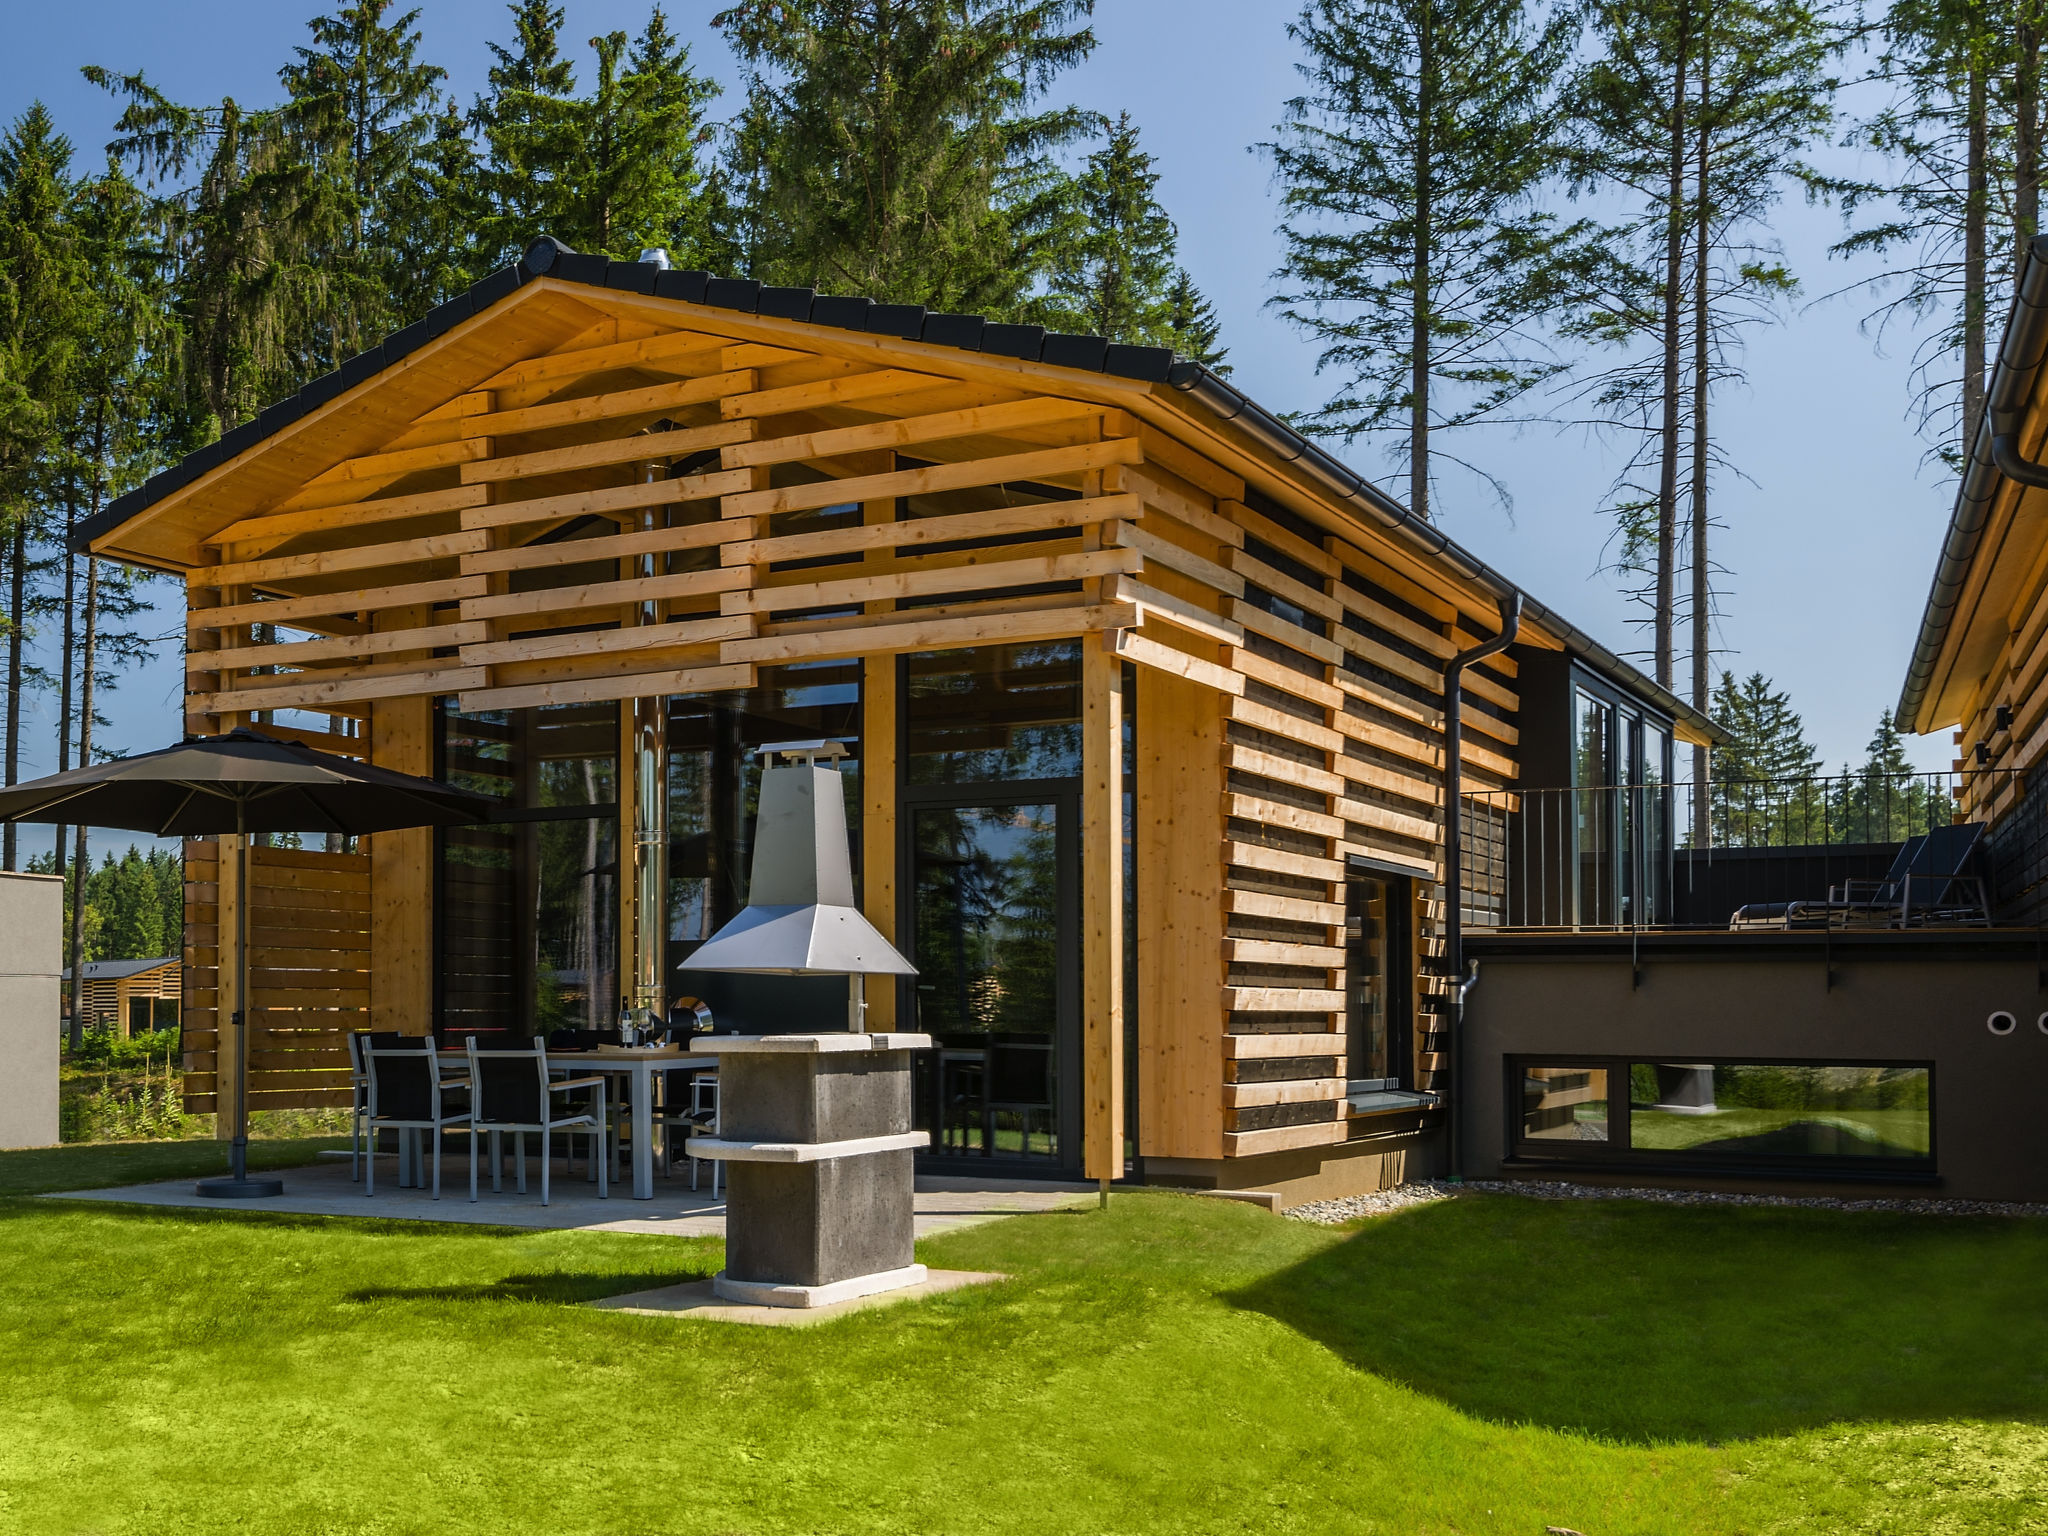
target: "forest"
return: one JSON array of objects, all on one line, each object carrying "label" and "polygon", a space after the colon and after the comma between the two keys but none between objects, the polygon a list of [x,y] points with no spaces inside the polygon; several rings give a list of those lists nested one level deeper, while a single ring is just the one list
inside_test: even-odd
[{"label": "forest", "polygon": [[[69,552],[68,533],[108,501],[511,260],[538,233],[618,258],[661,247],[676,265],[1157,345],[1227,371],[1227,339],[1188,270],[1151,147],[1113,103],[1069,103],[1059,82],[1096,49],[1092,0],[732,0],[690,36],[656,3],[638,31],[576,36],[566,5],[514,0],[489,39],[484,89],[463,101],[424,44],[418,8],[361,0],[316,15],[260,100],[175,101],[134,58],[76,61],[107,101],[107,141],[74,145],[37,101],[0,108],[0,617],[6,641],[0,765],[17,782],[31,696],[54,697],[58,768],[103,759],[108,691],[153,644],[150,593],[138,572]],[[1611,573],[1638,606],[1646,671],[1735,730],[1715,777],[1800,776],[1820,769],[1791,704],[1760,675],[1743,682],[1715,668],[1716,487],[1741,472],[1723,450],[1714,407],[1743,381],[1745,337],[1792,318],[1801,282],[1771,234],[1772,208],[1796,195],[1840,210],[1840,253],[1864,257],[1869,324],[1914,333],[1913,407],[1932,457],[1956,466],[1983,410],[1991,346],[2039,213],[2041,0],[1899,0],[1877,7],[1799,0],[1309,0],[1284,23],[1297,52],[1299,94],[1272,103],[1268,162],[1283,253],[1269,306],[1319,346],[1321,403],[1295,416],[1303,429],[1379,449],[1416,514],[1437,517],[1450,474],[1508,493],[1513,473],[1461,450],[1460,429],[1507,420],[1590,426],[1624,450],[1606,501]],[[74,961],[156,920],[108,916],[125,859],[91,872],[69,922]],[[724,92],[696,61],[714,34],[740,64],[739,85]],[[1903,771],[1905,755],[1885,720],[1860,773]],[[59,829],[53,867],[90,870],[86,829]],[[1819,170],[1825,146],[1856,148],[1865,177]],[[0,834],[0,866],[22,867],[13,827]]]}]

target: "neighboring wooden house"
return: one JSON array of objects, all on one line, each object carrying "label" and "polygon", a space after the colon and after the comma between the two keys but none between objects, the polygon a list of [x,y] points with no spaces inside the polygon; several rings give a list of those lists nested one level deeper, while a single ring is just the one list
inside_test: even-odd
[{"label": "neighboring wooden house", "polygon": [[[85,963],[80,1011],[87,1027],[114,1027],[130,1037],[177,1024],[182,987],[182,967],[178,956],[146,959],[90,961]],[[68,966],[62,972],[65,1017],[69,1016],[71,970]]]},{"label": "neighboring wooden house", "polygon": [[2039,923],[2048,915],[2048,776],[2037,772],[2048,749],[2048,462],[2048,381],[2042,365],[2048,350],[2048,240],[2036,237],[2027,246],[2016,294],[1942,549],[1896,715],[1900,730],[1922,734],[1952,728],[1961,808],[1967,817],[1991,823],[1986,838],[1996,905],[2005,921]]},{"label": "neighboring wooden house", "polygon": [[[533,1032],[702,995],[727,1027],[811,1030],[844,1017],[836,983],[694,976],[676,965],[744,902],[752,789],[760,748],[795,739],[843,740],[866,912],[921,968],[896,994],[870,989],[870,1024],[926,1028],[938,1038],[917,1089],[938,1162],[1290,1192],[1349,1192],[1396,1179],[1441,1118],[1445,664],[1494,636],[1521,597],[1507,581],[1206,370],[1153,349],[579,255],[541,239],[521,261],[121,500],[83,529],[81,548],[180,575],[189,589],[187,728],[206,733],[245,724],[497,795],[504,817],[474,830],[380,834],[355,854],[258,849],[253,1106],[338,1102],[341,1027]],[[1520,786],[1526,745],[1559,784],[1588,710],[1605,710],[1614,773],[1669,772],[1672,737],[1705,742],[1713,727],[1555,614],[1524,600],[1516,645],[1464,669],[1461,744],[1467,791]],[[208,844],[188,845],[188,1094],[212,1109],[215,939],[239,898],[214,887]]]}]

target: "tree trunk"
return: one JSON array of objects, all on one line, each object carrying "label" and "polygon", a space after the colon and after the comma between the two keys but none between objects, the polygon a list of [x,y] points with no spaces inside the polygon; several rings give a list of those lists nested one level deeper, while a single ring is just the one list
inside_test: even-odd
[{"label": "tree trunk", "polygon": [[[1693,302],[1693,337],[1690,594],[1691,703],[1704,714],[1708,710],[1711,691],[1711,587],[1709,557],[1709,515],[1711,336],[1710,274],[1712,138],[1711,81],[1711,39],[1703,25],[1699,65],[1699,109],[1696,136]],[[1695,792],[1693,833],[1696,846],[1707,846],[1708,798]],[[1694,784],[1703,786],[1708,780],[1707,748],[1694,747]]]},{"label": "tree trunk", "polygon": [[2018,5],[2015,27],[2017,60],[2014,107],[2014,208],[2016,243],[2014,270],[2015,281],[2028,244],[2038,232],[2040,161],[2040,71],[2041,31],[2031,4]]},{"label": "tree trunk", "polygon": [[1432,520],[1429,502],[1430,404],[1432,318],[1430,313],[1431,245],[1433,234],[1433,205],[1432,201],[1434,77],[1433,18],[1425,8],[1418,31],[1418,101],[1414,159],[1416,199],[1411,298],[1410,509],[1420,520]]},{"label": "tree trunk", "polygon": [[[74,456],[66,477],[63,616],[60,658],[60,718],[57,735],[57,772],[69,769],[72,720],[72,669],[74,660],[76,585],[77,565],[71,552],[71,539],[77,524],[77,480]],[[54,829],[52,848],[54,873],[64,875],[65,827],[60,823]],[[74,995],[72,1016],[76,1019],[76,999]]]},{"label": "tree trunk", "polygon": [[[81,823],[76,829],[72,864],[74,877],[68,953],[73,985],[72,1025],[74,1049],[80,1041],[83,1024],[82,1017],[86,890],[90,871],[87,826]],[[79,766],[89,765],[92,745],[98,584],[98,557],[88,555],[87,562],[80,683]],[[117,1034],[124,1026],[124,1021],[117,1016],[115,1023]]]},{"label": "tree trunk", "polygon": [[1686,236],[1687,138],[1687,93],[1690,15],[1681,13],[1677,58],[1673,68],[1670,126],[1670,151],[1667,188],[1665,272],[1662,337],[1663,355],[1657,515],[1654,628],[1656,682],[1668,689],[1675,688],[1675,569],[1680,433],[1683,257]]},{"label": "tree trunk", "polygon": [[[17,513],[9,546],[10,574],[8,659],[7,666],[7,719],[4,759],[5,783],[10,786],[18,783],[23,677],[23,630],[25,619],[27,540],[27,517],[25,508]],[[16,825],[9,821],[0,832],[0,864],[10,873],[19,869]]]},{"label": "tree trunk", "polygon": [[1964,244],[1963,369],[1961,455],[1966,459],[1974,450],[1986,398],[1986,370],[1987,234],[1989,203],[1987,152],[1987,88],[1983,65],[1972,63],[1967,90],[1966,189]]}]

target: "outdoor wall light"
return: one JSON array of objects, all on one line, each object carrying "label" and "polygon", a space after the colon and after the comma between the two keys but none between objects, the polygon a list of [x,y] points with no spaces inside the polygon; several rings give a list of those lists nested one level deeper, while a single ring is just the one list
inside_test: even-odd
[{"label": "outdoor wall light", "polygon": [[[2007,1036],[2015,1031],[2017,1023],[2016,1017],[2011,1012],[2004,1010],[1996,1010],[1989,1015],[1986,1022],[1987,1029],[1995,1036]],[[2040,1023],[2044,1033],[2048,1033],[2048,1013],[2043,1013]]]},{"label": "outdoor wall light", "polygon": [[2048,1035],[2048,1012],[2044,1012],[2037,1017],[2037,1027],[2043,1035]]}]

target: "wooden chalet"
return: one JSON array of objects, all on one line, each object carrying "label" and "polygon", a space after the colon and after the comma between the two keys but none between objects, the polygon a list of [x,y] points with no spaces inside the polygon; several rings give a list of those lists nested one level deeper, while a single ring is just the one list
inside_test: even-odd
[{"label": "wooden chalet", "polygon": [[841,742],[865,911],[921,969],[894,994],[870,987],[870,1023],[933,1033],[917,1096],[937,1164],[1315,1194],[1367,1190],[1398,1178],[1441,1120],[1445,668],[1521,608],[1515,644],[1462,672],[1463,787],[1491,793],[1525,784],[1524,741],[1561,775],[1576,701],[1596,694],[1668,776],[1672,739],[1708,740],[1708,723],[1218,378],[1163,351],[581,255],[542,238],[521,261],[116,503],[83,530],[80,546],[187,582],[187,729],[257,728],[497,796],[503,816],[471,830],[380,834],[352,853],[255,848],[248,893],[221,887],[212,843],[188,845],[185,1045],[189,1103],[214,1108],[217,938],[240,900],[254,903],[253,1107],[345,1103],[343,1028],[534,1033],[702,996],[723,1028],[815,1030],[845,1017],[836,982],[694,975],[678,963],[744,903],[751,805],[762,749],[799,739]]}]

